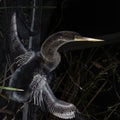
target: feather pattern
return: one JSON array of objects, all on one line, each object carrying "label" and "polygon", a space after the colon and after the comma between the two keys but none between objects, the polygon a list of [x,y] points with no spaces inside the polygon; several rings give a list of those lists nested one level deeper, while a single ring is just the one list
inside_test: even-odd
[{"label": "feather pattern", "polygon": [[26,52],[25,54],[20,55],[17,57],[16,58],[17,61],[16,62],[18,66],[21,66],[27,64],[34,58],[35,58],[35,53],[32,51],[28,51],[30,52]]},{"label": "feather pattern", "polygon": [[37,52],[33,51],[29,51],[25,49],[24,45],[21,42],[18,36],[18,31],[16,17],[16,13],[14,12],[12,16],[11,23],[11,42],[12,48],[19,56],[16,58],[17,60],[18,67],[12,75],[9,84],[10,87],[14,87],[24,89],[24,92],[11,91],[8,96],[13,100],[20,102],[25,102],[29,100],[33,99],[35,105],[42,107],[40,108],[46,110],[46,107],[48,112],[59,118],[64,119],[69,119],[76,118],[76,114],[79,113],[79,112],[75,106],[71,103],[66,102],[55,97],[48,83],[49,81],[48,74],[52,72],[59,64],[61,60],[61,57],[58,51],[59,48],[63,45],[69,42],[74,42],[79,40],[84,41],[84,40],[88,41],[90,39],[83,37],[81,37],[78,33],[69,31],[61,31],[54,34],[53,34],[45,40],[41,47],[41,50]]},{"label": "feather pattern", "polygon": [[33,81],[32,81],[30,86],[33,92],[32,93],[32,97],[34,98],[34,102],[37,106],[38,105],[42,106],[43,100],[44,100],[49,112],[55,116],[63,119],[70,119],[75,118],[75,113],[78,111],[74,105],[70,103],[66,102],[63,101],[56,98],[53,93],[50,87],[47,82],[46,76],[44,75],[42,75],[38,74],[34,76]]}]

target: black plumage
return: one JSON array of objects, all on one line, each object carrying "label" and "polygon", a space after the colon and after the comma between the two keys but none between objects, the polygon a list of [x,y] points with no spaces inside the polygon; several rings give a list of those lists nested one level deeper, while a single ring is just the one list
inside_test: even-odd
[{"label": "black plumage", "polygon": [[9,92],[9,97],[14,100],[20,102],[27,102],[27,101],[32,99],[34,100],[34,104],[38,105],[42,107],[45,102],[46,107],[49,112],[57,117],[64,119],[70,119],[74,118],[76,113],[80,113],[79,112],[75,106],[71,103],[65,102],[56,98],[53,93],[48,83],[49,79],[48,78],[48,74],[52,72],[57,67],[61,60],[61,55],[57,52],[60,47],[65,44],[69,42],[84,41],[102,41],[100,40],[91,38],[81,37],[78,33],[70,31],[62,31],[55,33],[46,39],[44,43],[42,44],[41,49],[40,51],[36,52],[32,51],[28,51],[21,42],[18,36],[17,25],[16,17],[16,13],[13,13],[11,21],[11,43],[12,43],[11,47],[14,51],[18,53],[20,55],[17,57],[17,61],[18,67],[12,75],[9,84],[10,87],[16,87],[22,89],[24,89],[24,92],[13,91]]}]

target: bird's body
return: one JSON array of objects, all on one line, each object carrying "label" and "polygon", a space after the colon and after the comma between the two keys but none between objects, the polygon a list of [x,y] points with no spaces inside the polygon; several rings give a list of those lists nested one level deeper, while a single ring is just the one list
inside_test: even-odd
[{"label": "bird's body", "polygon": [[[49,112],[56,116],[60,118],[66,119],[70,118],[74,118],[75,116],[75,112],[77,112],[78,111],[76,107],[73,104],[65,102],[56,98],[53,93],[48,83],[49,80],[47,74],[46,69],[44,69],[40,70],[40,68],[44,68],[44,62],[39,65],[41,66],[39,69],[39,71],[36,70],[37,68],[35,65],[37,61],[34,63],[36,55],[33,58],[28,61],[24,60],[25,63],[24,64],[22,60],[22,63],[19,65],[21,65],[13,74],[10,81],[9,86],[11,87],[15,87],[19,88],[24,89],[24,92],[15,92],[17,91],[11,92],[9,93],[9,97],[13,100],[20,102],[26,102],[32,99],[34,100],[34,104],[39,105],[43,110],[44,104],[46,105]],[[23,55],[22,56],[23,58]]]},{"label": "bird's body", "polygon": [[[22,43],[20,41],[17,32],[16,13],[13,13],[12,19],[12,23],[11,32],[12,30],[11,40],[13,43],[12,47],[14,47],[14,50],[20,54],[20,56],[18,56],[17,63],[19,66],[14,73],[13,73],[9,83],[10,88],[11,87],[16,87],[22,89],[24,89],[24,92],[13,91],[9,93],[9,97],[14,100],[20,102],[25,102],[33,98],[35,104],[40,106],[41,108],[45,102],[45,104],[49,112],[56,116],[57,117],[64,119],[70,119],[75,117],[75,113],[79,113],[76,107],[71,103],[65,102],[56,98],[53,93],[48,83],[49,79],[48,78],[48,74],[52,72],[59,64],[61,60],[61,57],[59,53],[58,54],[58,49],[63,45],[69,42],[84,41],[90,41],[90,39],[91,38],[85,38],[80,36],[78,33],[69,31],[61,31],[54,34],[47,38],[41,47],[41,50],[37,52],[31,51],[26,50]],[[94,39],[91,39],[93,41],[98,40]]]}]

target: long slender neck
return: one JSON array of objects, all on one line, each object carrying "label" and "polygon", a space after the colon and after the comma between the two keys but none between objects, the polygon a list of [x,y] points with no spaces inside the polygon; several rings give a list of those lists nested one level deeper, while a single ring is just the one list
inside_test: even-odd
[{"label": "long slender neck", "polygon": [[43,44],[41,48],[41,53],[44,59],[45,59],[50,62],[53,62],[61,58],[60,57],[60,56],[58,52],[56,51],[66,42],[61,39],[57,37],[59,36],[55,36],[53,37],[51,39],[51,37],[46,40]]},{"label": "long slender neck", "polygon": [[78,33],[67,31],[61,31],[53,34],[45,40],[46,41],[42,44],[41,49],[41,54],[42,56],[45,61],[45,65],[52,71],[53,70],[57,67],[60,62],[61,58],[58,52],[57,51],[62,45],[68,43],[68,42],[72,42],[74,40],[74,36],[79,34],[76,34]]}]

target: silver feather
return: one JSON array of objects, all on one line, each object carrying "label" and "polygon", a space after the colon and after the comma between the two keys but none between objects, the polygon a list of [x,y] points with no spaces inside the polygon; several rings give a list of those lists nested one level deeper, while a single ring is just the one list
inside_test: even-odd
[{"label": "silver feather", "polygon": [[21,66],[29,63],[29,61],[31,61],[34,57],[35,59],[35,53],[32,51],[28,51],[30,52],[26,52],[25,54],[20,55],[17,57],[16,58],[17,61],[16,62],[18,66]]},{"label": "silver feather", "polygon": [[48,83],[47,82],[46,76],[44,75],[36,74],[33,79],[33,81],[32,81],[30,86],[32,90],[32,96],[34,99],[34,104],[42,106],[41,105],[41,104],[43,101],[44,100],[46,105],[49,112],[55,116],[63,119],[70,119],[75,118],[75,114],[78,110],[77,109],[73,104],[66,102],[63,101],[56,98],[53,93]]}]

